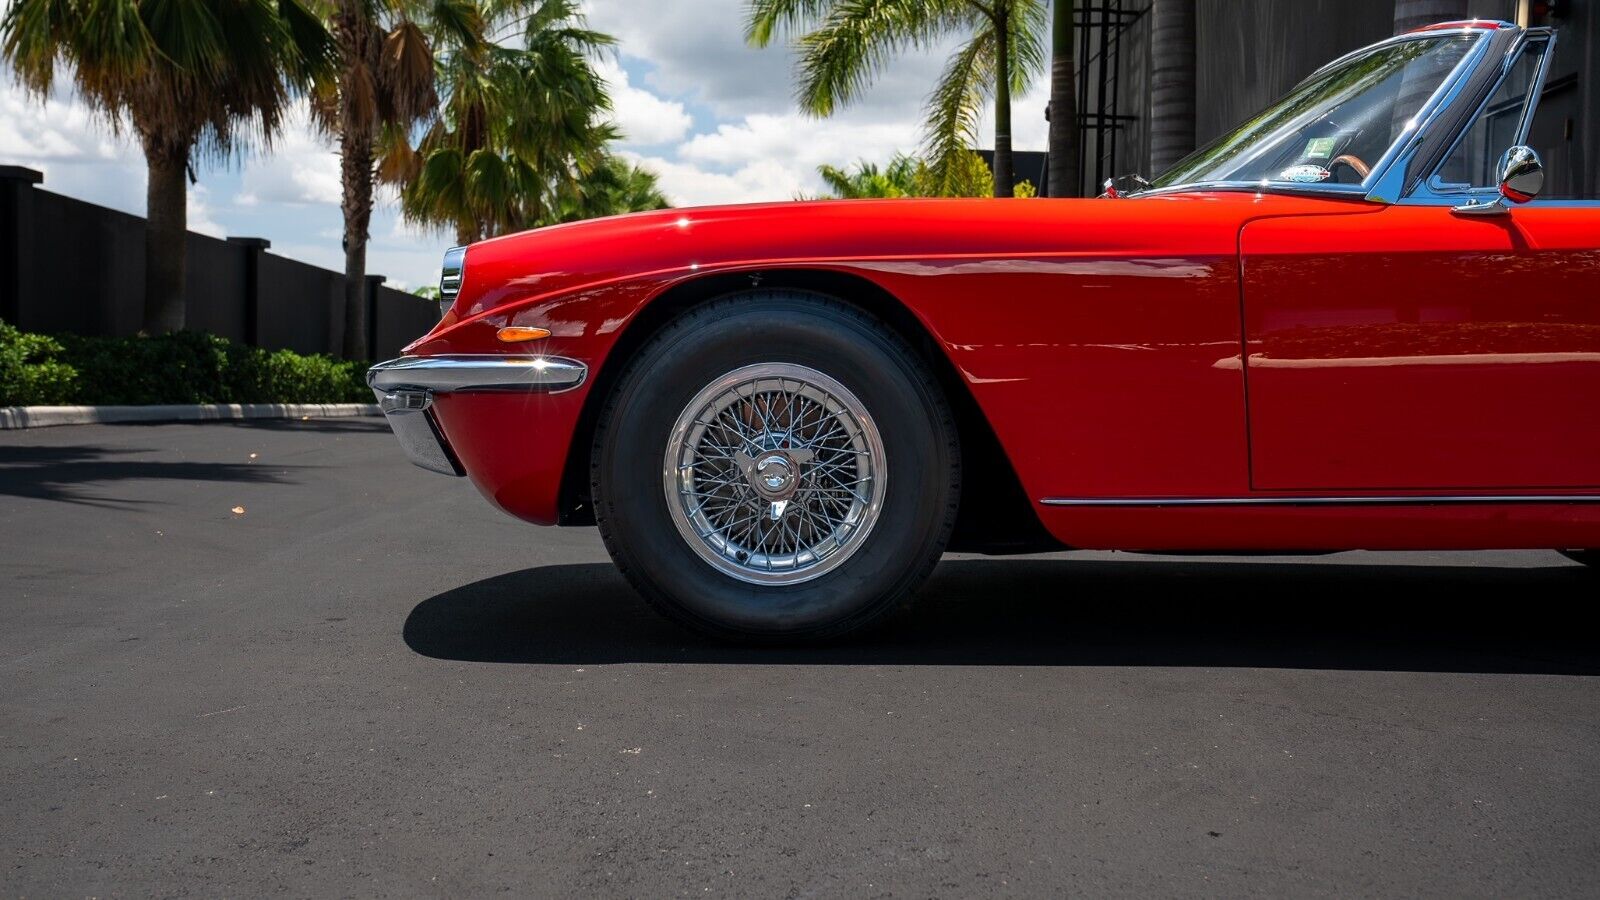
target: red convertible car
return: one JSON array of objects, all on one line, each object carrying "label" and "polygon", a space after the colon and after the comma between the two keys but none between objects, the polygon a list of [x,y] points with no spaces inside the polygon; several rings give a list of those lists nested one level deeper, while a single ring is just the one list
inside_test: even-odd
[{"label": "red convertible car", "polygon": [[1153,180],[1119,179],[1101,199],[794,202],[647,213],[540,229],[448,251],[443,267],[444,318],[400,358],[374,367],[369,380],[405,449],[424,468],[467,477],[501,510],[539,525],[597,524],[617,565],[652,604],[682,624],[728,638],[819,638],[859,629],[906,603],[946,549],[998,553],[1078,548],[1179,551],[1556,548],[1593,564],[1600,544],[1600,202],[1540,195],[1548,173],[1528,142],[1555,36],[1550,31],[1480,21],[1435,26],[1354,52],[1318,70],[1281,101]]}]

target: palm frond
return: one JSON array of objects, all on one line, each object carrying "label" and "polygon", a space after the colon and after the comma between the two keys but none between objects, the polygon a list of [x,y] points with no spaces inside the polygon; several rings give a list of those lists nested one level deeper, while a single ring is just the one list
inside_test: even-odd
[{"label": "palm frond", "polygon": [[949,32],[974,25],[978,18],[970,6],[946,0],[836,0],[820,25],[799,40],[797,99],[802,109],[814,115],[826,116],[857,98],[894,54],[907,48],[931,45]]},{"label": "palm frond", "polygon": [[943,194],[952,182],[960,156],[976,145],[983,104],[992,91],[997,36],[992,27],[984,26],[951,57],[928,101],[925,131],[925,151],[935,183]]},{"label": "palm frond", "polygon": [[1028,90],[1045,70],[1049,62],[1048,52],[1050,28],[1048,0],[1006,0],[1009,4],[1008,33],[1011,62],[1011,88],[1014,93],[1020,94]]},{"label": "palm frond", "polygon": [[825,18],[834,0],[752,0],[747,7],[745,26],[745,40],[756,47],[767,47],[779,31],[802,29],[816,24]]},{"label": "palm frond", "polygon": [[[603,115],[612,105],[606,84],[594,68],[594,57],[615,43],[611,36],[589,29],[576,0],[474,0],[477,33],[465,41],[436,26],[428,31],[438,49],[435,75],[439,106],[431,125],[416,146],[416,175],[402,190],[403,210],[409,221],[452,229],[462,241],[555,221],[568,214],[588,214],[598,207],[577,202],[586,192],[579,186],[606,168],[605,146],[619,135]],[[385,178],[406,172],[401,154],[380,155],[380,174]]]},{"label": "palm frond", "polygon": [[278,0],[278,14],[285,24],[288,39],[294,50],[288,68],[291,82],[298,88],[307,90],[332,78],[336,70],[336,46],[331,35],[324,25],[318,11],[300,0]]},{"label": "palm frond", "polygon": [[396,121],[410,122],[422,119],[436,108],[438,100],[435,88],[434,60],[425,35],[420,27],[412,22],[402,22],[384,38],[381,60],[377,75]]},{"label": "palm frond", "polygon": [[432,0],[427,11],[427,19],[433,32],[442,42],[461,48],[474,49],[485,40],[486,26],[480,7],[471,0]]},{"label": "palm frond", "polygon": [[[12,0],[0,21],[0,50],[18,82],[28,91],[40,96],[48,95],[53,87],[57,63],[65,62],[70,67],[80,49],[81,37],[71,26],[80,16],[68,0]],[[149,64],[153,44],[133,2],[121,2],[103,10],[99,26],[114,39],[105,55],[109,81],[122,81],[134,76]],[[86,97],[92,103],[102,100],[99,96]]]},{"label": "palm frond", "polygon": [[[230,46],[224,42],[223,22],[205,0],[145,0],[140,13],[157,52],[177,68],[191,75],[209,74],[227,62],[227,51],[251,52],[254,48],[247,46]],[[101,46],[114,46],[110,41],[122,37],[124,26],[120,26],[105,35],[110,39]],[[241,12],[249,12],[248,4]]]}]

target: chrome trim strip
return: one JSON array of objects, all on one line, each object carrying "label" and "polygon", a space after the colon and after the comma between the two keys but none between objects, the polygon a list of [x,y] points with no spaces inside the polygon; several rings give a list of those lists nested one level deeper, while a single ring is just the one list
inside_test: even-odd
[{"label": "chrome trim strip", "polygon": [[[1461,204],[1463,200],[1482,199],[1489,197],[1488,191],[1478,190],[1473,192],[1458,194],[1452,197],[1436,196],[1418,196],[1414,194],[1401,200],[1397,205],[1404,206],[1420,206],[1453,207]],[[1519,204],[1510,209],[1561,209],[1578,208],[1587,209],[1600,208],[1600,199],[1576,199],[1564,198],[1536,199],[1527,203]]]},{"label": "chrome trim strip", "polygon": [[496,391],[539,391],[552,392],[576,388],[586,380],[588,368],[584,363],[561,357],[483,355],[446,355],[426,357],[403,357],[374,365],[368,372],[367,382],[374,390],[383,393],[404,389],[431,391],[437,393]]},{"label": "chrome trim strip", "polygon": [[1454,28],[1430,30],[1414,30],[1395,35],[1348,52],[1322,65],[1293,86],[1298,87],[1352,58],[1377,47],[1412,40],[1432,38],[1442,36],[1492,33],[1498,30],[1518,29],[1515,24],[1501,20],[1482,20],[1485,24],[1479,25],[1464,24]]},{"label": "chrome trim strip", "polygon": [[1600,494],[1586,495],[1494,495],[1366,496],[1227,497],[1179,498],[1044,498],[1039,501],[1042,505],[1077,507],[1151,507],[1280,506],[1345,506],[1374,505],[1425,506],[1448,504],[1600,503]]},{"label": "chrome trim strip", "polygon": [[1362,184],[1297,184],[1289,182],[1225,181],[1200,181],[1145,190],[1119,198],[1133,200],[1175,194],[1205,192],[1244,192],[1260,194],[1277,194],[1316,197],[1335,197],[1358,200],[1367,199],[1367,190]]},{"label": "chrome trim strip", "polygon": [[[1370,188],[1366,196],[1370,201],[1392,205],[1400,200],[1405,191],[1407,168],[1425,138],[1440,122],[1470,84],[1474,73],[1482,66],[1494,42],[1495,31],[1487,29],[1469,29],[1482,34],[1456,67],[1432,93],[1412,118],[1409,129],[1373,164],[1371,176],[1362,183]],[[1410,37],[1431,37],[1461,33],[1455,29],[1450,31],[1410,33]]]},{"label": "chrome trim strip", "polygon": [[[1530,89],[1530,98],[1520,117],[1515,141],[1512,146],[1525,145],[1538,107],[1542,101],[1548,72],[1553,62],[1559,34],[1553,30],[1548,28],[1526,29],[1519,45],[1519,52],[1526,52],[1526,48],[1542,38],[1546,44],[1538,72]],[[1502,82],[1516,62],[1514,58],[1508,62],[1506,75],[1502,75]],[[1498,84],[1490,90],[1490,99],[1498,88]]]}]

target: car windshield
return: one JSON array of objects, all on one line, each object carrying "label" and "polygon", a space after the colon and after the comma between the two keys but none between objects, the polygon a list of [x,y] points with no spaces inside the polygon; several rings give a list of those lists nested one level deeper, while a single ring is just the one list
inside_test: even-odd
[{"label": "car windshield", "polygon": [[1228,134],[1190,155],[1153,181],[1154,188],[1213,182],[1248,182],[1265,185],[1358,184],[1364,181],[1373,165],[1408,131],[1412,117],[1458,66],[1481,35],[1458,33],[1416,38],[1383,45],[1343,60],[1306,80],[1284,98]]}]

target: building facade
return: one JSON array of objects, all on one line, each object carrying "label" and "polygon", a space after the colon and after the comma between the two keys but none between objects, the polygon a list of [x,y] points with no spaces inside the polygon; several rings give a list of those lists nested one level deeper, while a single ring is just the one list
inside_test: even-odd
[{"label": "building facade", "polygon": [[1082,142],[1080,193],[1095,194],[1106,178],[1124,174],[1153,175],[1247,119],[1324,64],[1349,51],[1426,23],[1467,18],[1501,19],[1557,29],[1557,47],[1529,141],[1544,158],[1551,176],[1546,196],[1600,198],[1600,0],[1079,0],[1077,16],[1078,107]]}]

